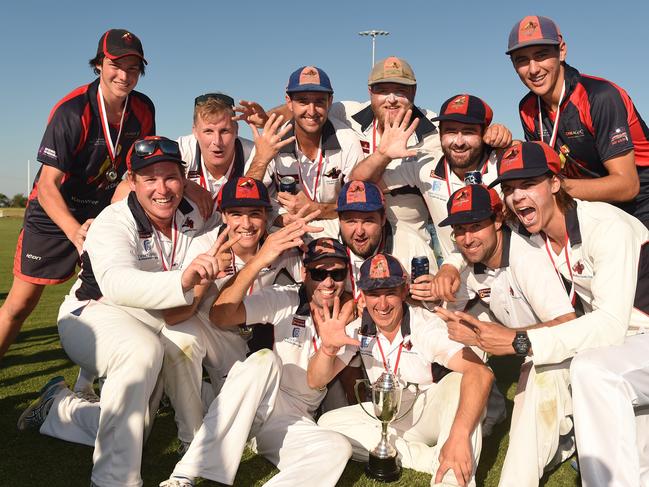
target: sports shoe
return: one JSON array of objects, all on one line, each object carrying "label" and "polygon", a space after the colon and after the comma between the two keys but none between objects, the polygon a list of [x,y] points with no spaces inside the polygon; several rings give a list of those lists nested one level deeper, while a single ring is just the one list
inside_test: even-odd
[{"label": "sports shoe", "polygon": [[60,390],[67,387],[63,376],[56,376],[48,381],[40,390],[39,397],[28,406],[18,419],[17,426],[19,430],[23,431],[29,428],[38,428],[43,424],[52,405],[54,398]]},{"label": "sports shoe", "polygon": [[194,487],[194,483],[188,479],[172,477],[165,481],[159,484],[159,487]]},{"label": "sports shoe", "polygon": [[177,450],[177,455],[181,458],[182,458],[189,448],[191,443],[189,442],[180,441],[180,444]]}]

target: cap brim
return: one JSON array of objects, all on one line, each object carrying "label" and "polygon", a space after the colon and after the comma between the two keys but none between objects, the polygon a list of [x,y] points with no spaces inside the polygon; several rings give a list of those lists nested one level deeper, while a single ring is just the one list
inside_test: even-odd
[{"label": "cap brim", "polygon": [[462,123],[472,124],[479,125],[485,125],[486,121],[478,119],[468,116],[460,114],[448,114],[444,115],[440,115],[431,119],[432,122],[439,121],[456,121]]},{"label": "cap brim", "polygon": [[176,163],[182,167],[186,167],[186,163],[181,159],[170,156],[165,154],[155,156],[144,159],[140,158],[135,165],[132,164],[130,168],[131,171],[137,171],[149,166],[153,164],[164,162],[169,162]]},{"label": "cap brim", "polygon": [[243,198],[241,199],[233,200],[228,202],[224,205],[222,202],[220,205],[220,209],[226,210],[225,209],[245,207],[261,207],[272,208],[271,202],[267,202],[260,199],[248,198]]},{"label": "cap brim", "polygon": [[493,210],[489,209],[490,210],[470,211],[465,211],[450,215],[439,223],[439,227],[453,225],[457,225],[480,222],[487,219],[494,215]]},{"label": "cap brim", "polygon": [[139,53],[140,52],[128,51],[123,51],[125,52],[115,53],[104,52],[104,55],[108,58],[112,60],[115,60],[120,59],[127,56],[135,56],[142,60],[145,65],[148,65],[148,63],[144,56]]},{"label": "cap brim", "polygon": [[348,258],[347,254],[342,254],[338,252],[333,252],[331,253],[323,253],[310,257],[306,256],[303,260],[303,265],[307,265],[324,259],[331,258],[341,260],[347,262]]},{"label": "cap brim", "polygon": [[534,39],[536,40],[531,40],[519,43],[511,47],[506,51],[505,55],[510,55],[514,51],[526,47],[536,45],[560,45],[561,41],[557,40],[547,39]]},{"label": "cap brim", "polygon": [[391,276],[391,277],[379,279],[363,278],[358,280],[357,283],[358,288],[364,291],[369,291],[377,289],[385,289],[398,287],[402,285],[406,282],[406,276]]},{"label": "cap brim", "polygon": [[548,168],[526,168],[521,169],[516,169],[509,171],[502,175],[498,177],[492,182],[487,187],[492,188],[504,181],[514,180],[519,179],[528,179],[536,177],[547,174],[553,172]]},{"label": "cap brim", "polygon": [[287,94],[302,92],[322,92],[326,93],[333,94],[333,89],[324,87],[319,85],[311,84],[307,84],[303,85],[300,85],[296,87],[285,90]]},{"label": "cap brim", "polygon": [[370,86],[377,84],[386,83],[393,83],[411,86],[413,86],[417,84],[416,80],[412,80],[407,78],[395,77],[393,78],[386,78],[374,81],[371,81],[367,84]]},{"label": "cap brim", "polygon": [[378,204],[358,203],[350,203],[352,204],[347,204],[336,208],[336,212],[340,213],[348,211],[367,212],[371,212],[383,210],[385,209],[383,205]]}]

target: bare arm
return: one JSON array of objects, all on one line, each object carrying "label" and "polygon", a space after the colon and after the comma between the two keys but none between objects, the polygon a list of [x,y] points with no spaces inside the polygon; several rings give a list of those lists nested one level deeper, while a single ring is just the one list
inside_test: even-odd
[{"label": "bare arm", "polygon": [[454,472],[459,485],[466,485],[470,479],[473,467],[473,450],[470,439],[486,407],[488,397],[494,378],[493,372],[469,349],[465,347],[454,355],[450,360],[448,366],[452,370],[461,373],[460,395],[458,408],[448,437],[440,452],[440,466],[435,476],[435,483],[441,482],[445,473],[451,468]]},{"label": "bare arm", "polygon": [[209,285],[199,285],[194,287],[194,298],[192,304],[169,309],[163,311],[163,318],[168,326],[173,326],[186,320],[193,316],[204,297]]},{"label": "bare arm", "polygon": [[631,150],[617,157],[608,160],[603,163],[610,174],[604,177],[589,179],[564,179],[563,184],[568,193],[575,198],[591,201],[618,202],[624,202],[633,200],[639,192],[640,185],[635,162],[634,150]]},{"label": "bare arm", "polygon": [[125,179],[120,182],[116,188],[111,200],[111,204],[122,200],[126,198],[129,194],[131,190],[128,181]]}]

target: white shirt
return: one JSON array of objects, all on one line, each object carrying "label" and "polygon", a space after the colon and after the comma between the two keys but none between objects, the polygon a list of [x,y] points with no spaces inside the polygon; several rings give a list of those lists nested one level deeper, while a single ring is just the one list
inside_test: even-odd
[{"label": "white shirt", "polygon": [[[404,302],[404,316],[400,329],[391,343],[380,333],[367,312],[348,325],[346,331],[348,335],[359,340],[361,358],[370,382],[374,383],[388,367],[391,372],[395,372],[404,388],[408,382],[418,384],[420,389],[424,390],[434,386],[431,365],[436,363],[447,367],[450,359],[465,346],[448,338],[448,331],[444,322],[434,314],[423,308],[407,306]],[[340,359],[344,361],[350,352],[359,351],[358,347],[346,346]]]},{"label": "white shirt", "polygon": [[[583,350],[622,343],[626,335],[632,335],[649,328],[649,309],[645,304],[643,309],[635,308],[638,298],[645,298],[649,292],[647,270],[649,259],[649,230],[636,218],[607,203],[576,200],[578,206],[566,213],[566,222],[569,244],[558,255],[548,246],[556,267],[568,282],[574,281],[575,290],[584,305],[586,313],[577,319],[554,327],[529,330],[528,335],[532,344],[535,364],[558,363]],[[540,246],[544,246],[545,242],[538,234],[530,238]],[[644,271],[639,277],[638,270],[640,262],[644,264]]]},{"label": "white shirt", "polygon": [[90,299],[99,300],[104,304],[119,307],[158,331],[164,324],[161,313],[157,311],[189,304],[193,301],[193,290],[183,293],[181,282],[183,263],[195,236],[202,230],[204,223],[197,208],[187,199],[183,199],[175,213],[171,239],[157,232],[148,219],[137,199],[132,191],[127,198],[105,208],[97,217],[89,229],[84,245],[83,265],[79,276],[62,306],[62,310],[72,311],[86,304]]},{"label": "white shirt", "polygon": [[[306,413],[313,414],[325,396],[326,392],[309,388],[307,381],[307,372],[308,362],[320,346],[320,338],[317,336],[304,290],[299,286],[275,286],[264,288],[246,297],[244,301],[246,312],[246,324],[267,323],[274,325],[274,352],[279,356],[283,365],[280,389],[296,400],[296,407],[303,407]],[[357,350],[341,350],[338,357],[346,363],[350,361]]]},{"label": "white shirt", "polygon": [[457,294],[455,303],[449,303],[448,309],[464,310],[468,301],[477,297],[487,304],[499,322],[510,328],[521,328],[548,321],[574,311],[570,299],[553,267],[545,250],[514,232],[506,224],[502,229],[502,250],[501,267],[492,270],[482,264],[468,265],[461,276],[462,282]]}]

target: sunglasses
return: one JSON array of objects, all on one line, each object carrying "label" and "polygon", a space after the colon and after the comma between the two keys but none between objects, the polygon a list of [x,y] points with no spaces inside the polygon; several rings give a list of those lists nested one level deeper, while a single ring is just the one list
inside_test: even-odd
[{"label": "sunglasses", "polygon": [[134,142],[134,151],[137,156],[142,157],[150,156],[156,152],[159,149],[163,154],[180,158],[181,156],[179,146],[176,141],[165,139],[145,139]]},{"label": "sunglasses", "polygon": [[319,269],[307,269],[312,279],[319,282],[324,281],[327,277],[331,277],[334,281],[339,282],[343,281],[347,276],[347,268],[342,268],[340,269],[331,270]]},{"label": "sunglasses", "polygon": [[220,93],[208,93],[199,96],[195,98],[195,106],[199,104],[207,102],[209,99],[213,99],[221,101],[231,107],[235,107],[235,103],[233,98],[227,95]]}]

